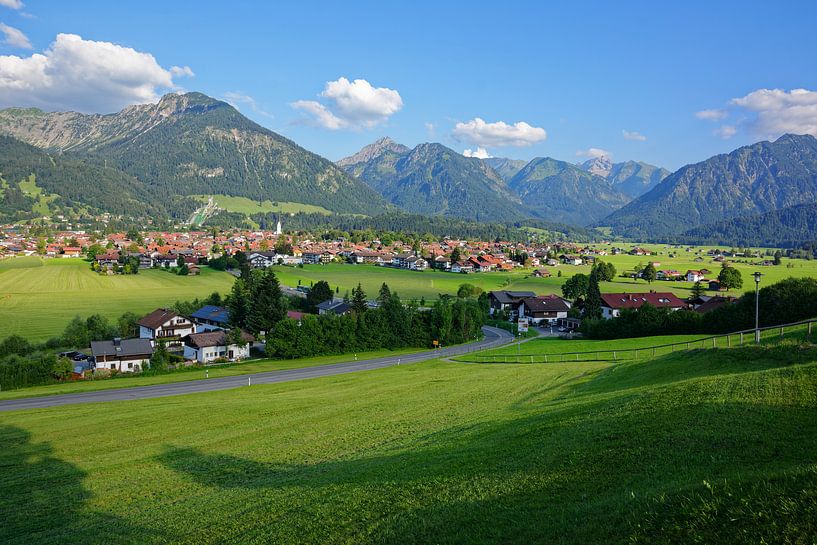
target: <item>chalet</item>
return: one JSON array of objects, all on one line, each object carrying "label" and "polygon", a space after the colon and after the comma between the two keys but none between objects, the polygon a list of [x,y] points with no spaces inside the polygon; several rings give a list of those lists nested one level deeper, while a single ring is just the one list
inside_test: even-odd
[{"label": "chalet", "polygon": [[190,315],[195,325],[195,331],[196,333],[227,328],[229,323],[229,309],[223,307],[212,305],[205,305]]},{"label": "chalet", "polygon": [[659,308],[667,308],[676,311],[686,307],[686,303],[671,293],[665,293],[649,292],[647,293],[607,293],[601,295],[602,301],[602,317],[606,319],[618,317],[622,309],[637,309],[647,303]]},{"label": "chalet", "polygon": [[507,313],[515,312],[516,308],[523,299],[537,296],[534,292],[528,291],[513,291],[501,290],[499,291],[493,291],[489,292],[489,313],[493,315],[498,312],[503,311]]},{"label": "chalet", "polygon": [[178,256],[171,254],[159,254],[154,257],[153,261],[156,266],[164,268],[168,268],[177,265]]},{"label": "chalet", "polygon": [[628,252],[631,256],[632,255],[638,256],[651,255],[650,251],[641,247],[634,247]]},{"label": "chalet", "polygon": [[118,252],[110,252],[103,254],[99,254],[95,256],[95,261],[101,266],[112,265],[118,262],[119,256]]},{"label": "chalet", "polygon": [[241,337],[245,344],[241,345],[231,343],[228,332],[223,330],[214,330],[186,335],[183,339],[184,347],[184,357],[189,360],[194,360],[200,363],[209,363],[219,359],[225,359],[231,361],[236,361],[249,357],[251,343],[255,340],[253,336],[243,331]]},{"label": "chalet", "polygon": [[137,321],[139,328],[139,334],[140,338],[150,340],[153,345],[159,340],[165,340],[168,349],[181,347],[181,338],[195,332],[195,327],[193,322],[169,309],[159,308]]},{"label": "chalet", "polygon": [[150,340],[141,338],[135,339],[122,339],[116,338],[110,341],[91,341],[91,350],[95,365],[95,369],[106,369],[121,372],[138,372],[149,366],[153,351],[153,347]]},{"label": "chalet", "polygon": [[704,280],[705,276],[703,272],[699,270],[688,270],[686,273],[686,280],[689,282],[696,282]]},{"label": "chalet", "polygon": [[62,257],[67,258],[77,258],[81,257],[82,253],[81,248],[77,247],[64,247],[62,253]]},{"label": "chalet", "polygon": [[684,275],[676,270],[658,270],[656,273],[656,280],[681,280]]},{"label": "chalet", "polygon": [[536,324],[546,323],[552,325],[556,324],[558,319],[567,317],[571,304],[557,295],[546,295],[548,296],[530,297],[522,299],[518,306],[518,316],[528,318],[531,323]]},{"label": "chalet", "polygon": [[253,252],[248,256],[247,261],[252,268],[266,268],[276,263],[276,252]]},{"label": "chalet", "polygon": [[428,263],[423,257],[414,256],[407,259],[405,263],[405,268],[412,270],[426,270],[428,267]]},{"label": "chalet", "polygon": [[367,250],[357,250],[349,254],[349,259],[352,263],[363,264],[380,264],[384,263],[383,256],[378,252]]},{"label": "chalet", "polygon": [[450,270],[451,266],[452,266],[450,258],[442,255],[434,258],[432,262],[433,268],[441,270]]},{"label": "chalet", "polygon": [[401,268],[407,268],[407,261],[413,257],[416,257],[412,254],[405,253],[403,254],[398,254],[394,255],[391,263],[394,267]]},{"label": "chalet", "polygon": [[474,271],[474,267],[470,262],[466,261],[461,261],[451,264],[449,271],[455,273],[462,273],[466,274]]},{"label": "chalet", "polygon": [[538,269],[533,271],[533,276],[539,278],[548,278],[552,275],[551,274],[548,270],[544,269]]},{"label": "chalet", "polygon": [[719,280],[709,280],[708,285],[708,290],[711,291],[722,291],[723,289]]},{"label": "chalet", "polygon": [[582,265],[583,261],[580,256],[570,255],[563,255],[559,257],[561,258],[562,263],[572,265]]},{"label": "chalet", "polygon": [[320,315],[329,314],[343,315],[349,313],[351,309],[351,305],[343,300],[338,300],[330,299],[317,305],[318,312]]}]

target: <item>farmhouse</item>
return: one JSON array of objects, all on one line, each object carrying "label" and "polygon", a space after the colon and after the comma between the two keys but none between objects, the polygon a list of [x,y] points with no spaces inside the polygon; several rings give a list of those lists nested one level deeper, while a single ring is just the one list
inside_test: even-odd
[{"label": "farmhouse", "polygon": [[699,270],[688,270],[686,273],[686,280],[689,282],[696,282],[704,280],[705,276],[703,272]]},{"label": "farmhouse", "polygon": [[330,299],[317,305],[318,312],[320,315],[333,313],[337,315],[343,315],[347,313],[351,310],[350,304],[341,300]]},{"label": "farmhouse", "polygon": [[489,313],[493,315],[498,312],[503,311],[507,313],[515,311],[521,301],[526,298],[536,297],[536,293],[529,291],[512,291],[502,290],[500,291],[493,291],[489,292]]},{"label": "farmhouse", "polygon": [[213,305],[205,305],[190,315],[195,325],[195,333],[222,329],[226,329],[229,323],[229,311],[227,308]]},{"label": "farmhouse", "polygon": [[153,353],[153,348],[149,339],[122,339],[116,338],[110,341],[91,341],[91,350],[95,363],[95,369],[107,369],[122,372],[137,372],[149,366],[150,359]]},{"label": "farmhouse", "polygon": [[159,308],[137,321],[139,328],[139,336],[143,339],[149,339],[154,347],[157,340],[161,339],[167,341],[167,346],[169,349],[181,346],[180,338],[184,336],[195,332],[195,325],[188,319],[179,315],[174,311],[166,308]]},{"label": "farmhouse", "polygon": [[686,303],[671,293],[664,293],[651,292],[647,293],[609,293],[601,294],[602,302],[602,318],[609,319],[619,316],[622,309],[637,309],[647,303],[655,307],[664,308],[668,308],[674,311],[686,307]]},{"label": "farmhouse", "polygon": [[250,353],[250,344],[255,340],[253,336],[243,331],[241,333],[241,337],[245,344],[241,345],[230,343],[228,332],[221,330],[214,330],[205,332],[189,334],[183,338],[185,358],[203,363],[208,363],[221,358],[233,361],[249,357]]},{"label": "farmhouse", "polygon": [[539,278],[548,278],[552,275],[551,274],[547,269],[538,269],[533,271],[533,276]]},{"label": "farmhouse", "polygon": [[519,303],[518,310],[519,316],[528,318],[532,324],[537,324],[547,323],[552,325],[557,323],[558,319],[567,318],[567,314],[570,308],[570,303],[556,295],[545,295],[547,296],[531,297],[525,298]]}]

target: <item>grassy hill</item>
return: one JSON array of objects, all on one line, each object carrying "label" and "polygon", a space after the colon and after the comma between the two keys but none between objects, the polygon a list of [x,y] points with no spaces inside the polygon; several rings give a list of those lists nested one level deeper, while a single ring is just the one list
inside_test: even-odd
[{"label": "grassy hill", "polygon": [[817,534],[817,419],[817,352],[790,345],[782,347],[711,350],[626,364],[476,365],[438,362],[314,380],[179,397],[4,413],[0,425],[0,510],[4,516],[0,539],[5,544],[52,543],[509,543],[618,544],[709,543],[810,543]]}]

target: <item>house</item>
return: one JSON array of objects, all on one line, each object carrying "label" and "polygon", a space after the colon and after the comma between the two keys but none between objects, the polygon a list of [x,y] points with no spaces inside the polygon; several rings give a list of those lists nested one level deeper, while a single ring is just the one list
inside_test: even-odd
[{"label": "house", "polygon": [[556,324],[559,328],[564,330],[570,332],[574,331],[580,328],[581,324],[581,318],[571,318],[559,318]]},{"label": "house", "polygon": [[205,305],[190,315],[195,325],[195,332],[198,333],[215,330],[226,329],[229,323],[229,309],[223,307],[212,305]]},{"label": "house", "polygon": [[577,266],[582,265],[583,261],[581,257],[577,256],[569,255],[560,256],[562,263]]},{"label": "house", "polygon": [[349,259],[352,263],[363,264],[382,264],[384,261],[382,255],[378,252],[367,250],[358,250],[353,252],[349,255]]},{"label": "house", "polygon": [[81,257],[81,248],[77,247],[63,247],[63,258],[76,258]]},{"label": "house", "polygon": [[705,313],[710,312],[725,305],[734,303],[737,299],[735,297],[725,296],[720,296],[716,295],[708,298],[708,300],[699,305],[694,310],[699,313]]},{"label": "house", "polygon": [[688,270],[686,273],[686,280],[689,282],[697,282],[702,280],[706,277],[703,272],[699,270]]},{"label": "house", "polygon": [[434,258],[432,264],[433,268],[440,270],[450,270],[451,266],[452,266],[450,258],[446,256],[441,255]]},{"label": "house", "polygon": [[493,315],[498,312],[502,311],[508,313],[515,312],[518,305],[523,299],[536,296],[534,292],[528,291],[513,291],[501,290],[499,291],[493,291],[489,292],[489,314]]},{"label": "house", "polygon": [[523,298],[518,306],[518,316],[528,318],[531,323],[536,324],[546,323],[552,325],[556,324],[558,319],[567,318],[567,314],[571,306],[569,302],[556,295],[548,295],[544,296]]},{"label": "house", "polygon": [[166,268],[172,267],[177,265],[178,256],[171,254],[158,254],[153,260],[154,265],[159,267]]},{"label": "house", "polygon": [[681,280],[683,276],[679,271],[670,269],[671,270],[658,270],[656,274],[656,280]]},{"label": "house", "polygon": [[428,262],[424,258],[415,256],[408,258],[405,262],[405,267],[411,270],[426,270],[428,267]]},{"label": "house", "polygon": [[139,334],[140,338],[150,340],[154,347],[157,340],[165,340],[168,349],[178,348],[181,347],[181,338],[195,332],[195,326],[190,320],[169,309],[159,308],[137,321],[139,328]]},{"label": "house", "polygon": [[544,269],[538,269],[533,271],[533,276],[539,278],[548,278],[552,275],[551,274],[548,270]]},{"label": "house", "polygon": [[465,274],[473,272],[474,269],[472,263],[465,261],[462,261],[451,264],[449,271],[453,273],[463,273]]},{"label": "house", "polygon": [[664,293],[651,292],[647,293],[611,293],[601,294],[602,302],[602,318],[607,319],[618,317],[622,309],[639,309],[643,304],[648,303],[655,307],[662,308],[667,308],[676,311],[686,307],[686,303],[671,293]]},{"label": "house", "polygon": [[248,256],[247,261],[252,268],[266,268],[276,263],[276,252],[253,252]]},{"label": "house", "polygon": [[95,256],[95,261],[101,266],[105,266],[114,264],[118,262],[119,256],[118,252],[111,252],[103,254],[99,254]]},{"label": "house", "polygon": [[343,300],[336,300],[330,299],[317,305],[318,312],[320,315],[333,313],[337,315],[344,315],[351,311],[351,305]]},{"label": "house", "polygon": [[153,347],[150,340],[141,338],[127,339],[116,338],[109,341],[91,341],[91,350],[95,365],[95,369],[106,369],[121,372],[138,372],[150,366],[150,359],[153,353]]},{"label": "house", "polygon": [[219,359],[226,359],[232,361],[240,360],[249,357],[251,343],[255,340],[253,336],[242,330],[241,337],[245,344],[241,345],[231,343],[229,339],[229,332],[224,330],[215,330],[199,333],[194,333],[187,335],[183,338],[184,348],[184,357],[189,360],[194,360],[200,363],[209,363]]},{"label": "house", "polygon": [[709,280],[708,285],[708,290],[711,291],[722,291],[723,288],[718,280]]},{"label": "house", "polygon": [[199,266],[197,265],[192,265],[188,267],[188,274],[192,276],[196,276],[200,274],[201,270]]}]

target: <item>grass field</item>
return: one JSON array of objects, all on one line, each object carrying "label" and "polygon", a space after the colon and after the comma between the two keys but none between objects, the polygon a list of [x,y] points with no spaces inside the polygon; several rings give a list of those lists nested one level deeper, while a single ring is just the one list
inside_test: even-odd
[{"label": "grass field", "polygon": [[[327,264],[323,265],[307,265],[302,268],[279,266],[274,268],[282,282],[291,286],[297,286],[299,279],[304,286],[322,279],[328,281],[332,287],[338,286],[341,294],[360,283],[368,294],[375,294],[382,282],[386,282],[404,298],[418,298],[434,299],[441,293],[455,293],[459,285],[467,282],[488,290],[504,289],[533,291],[538,294],[561,293],[561,285],[572,275],[578,273],[590,274],[590,267],[565,265],[546,267],[554,276],[547,278],[534,278],[531,270],[518,270],[511,272],[460,274],[428,270],[420,272],[365,265]],[[758,269],[764,274],[762,285],[768,285],[789,277],[817,277],[817,261],[793,260],[784,259],[782,265],[773,267],[761,267],[740,263],[733,264],[743,275],[744,284],[743,289],[720,293],[737,296],[755,287],[750,274]],[[655,261],[661,263],[658,269],[675,269],[684,273],[688,270],[706,268],[713,272],[712,277],[716,278],[721,267],[720,263],[694,263],[695,256],[684,253],[673,258],[666,254],[651,256],[631,256],[627,255],[605,256],[600,259],[614,263],[619,274],[639,264]],[[683,298],[690,296],[693,284],[688,282],[666,281],[656,281],[650,284],[642,280],[616,277],[613,282],[602,282],[601,287],[602,292],[641,292],[651,290],[672,292]],[[562,277],[556,276],[561,271]]]},{"label": "grass field", "polygon": [[171,305],[174,301],[206,296],[215,291],[228,293],[234,280],[228,273],[202,268],[200,276],[179,276],[160,270],[143,270],[137,275],[103,276],[91,271],[87,262],[77,259],[10,258],[0,261],[0,322],[2,326],[0,337],[20,333],[34,342],[61,334],[66,324],[76,315],[84,317],[98,313],[113,319],[128,311],[146,313],[161,305]]},{"label": "grass field", "polygon": [[218,207],[231,212],[235,212],[250,215],[259,213],[278,212],[287,214],[300,212],[309,213],[318,213],[328,215],[332,215],[331,211],[320,206],[301,203],[279,201],[275,203],[269,200],[259,202],[245,197],[239,197],[223,195],[198,195],[194,196],[206,203],[211,196]]},{"label": "grass field", "polygon": [[[86,392],[92,391],[164,384],[204,379],[206,375],[210,379],[222,377],[326,365],[350,361],[355,355],[346,354],[284,360],[272,360],[268,359],[217,366],[209,366],[206,370],[202,368],[190,368],[167,374],[148,376],[136,374],[122,374],[110,379],[78,381],[22,388],[14,390],[0,391],[0,400]],[[409,348],[411,349],[370,351],[356,354],[359,360],[372,359],[391,356],[396,357],[426,350],[421,348]]]},{"label": "grass field", "polygon": [[624,364],[477,365],[437,362],[313,380],[162,399],[93,404],[0,414],[0,513],[0,542],[5,544],[128,543],[345,543],[455,543],[666,544],[812,543],[817,530],[817,353],[793,346],[707,351]]},{"label": "grass field", "polygon": [[[532,339],[521,344],[518,350],[523,354],[554,354],[578,352],[588,352],[598,350],[621,350],[643,348],[667,344],[687,342],[706,337],[706,335],[667,335],[624,339],[606,340],[598,340],[578,339],[568,340],[551,337]],[[517,354],[517,345],[514,343],[497,349],[480,352],[479,355],[492,355]]]}]

